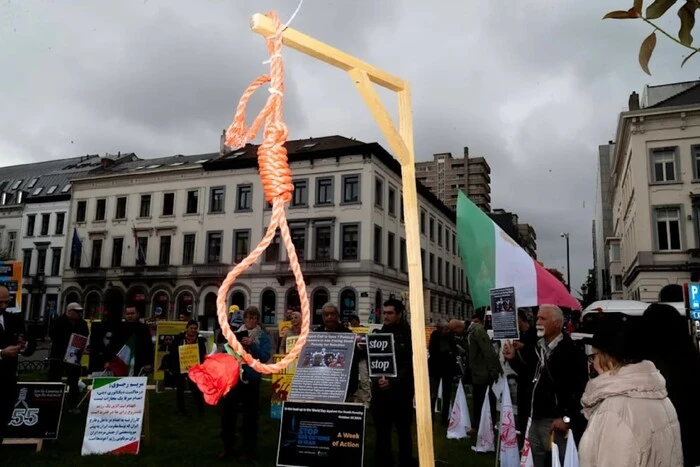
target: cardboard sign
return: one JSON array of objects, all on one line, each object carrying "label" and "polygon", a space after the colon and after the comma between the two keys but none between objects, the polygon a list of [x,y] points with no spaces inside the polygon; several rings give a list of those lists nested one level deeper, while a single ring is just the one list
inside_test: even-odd
[{"label": "cardboard sign", "polygon": [[189,369],[199,364],[200,363],[199,346],[198,344],[188,344],[179,346],[179,352],[180,370],[181,374],[188,373]]},{"label": "cardboard sign", "polygon": [[5,439],[57,439],[62,415],[62,408],[65,395],[65,387],[64,383],[48,382],[18,382],[18,397],[15,403],[12,416],[4,433]]},{"label": "cardboard sign", "polygon": [[515,299],[515,287],[506,287],[504,288],[498,288],[490,289],[489,293],[492,316],[493,339],[500,340],[519,339],[519,334],[516,302]]},{"label": "cardboard sign", "polygon": [[277,466],[292,467],[362,467],[364,458],[365,420],[366,410],[364,404],[336,404],[309,402],[296,402],[289,401],[284,402],[277,453]]},{"label": "cardboard sign", "polygon": [[390,333],[373,333],[367,335],[367,351],[370,377],[397,377],[397,373],[394,340],[394,335]]},{"label": "cardboard sign", "polygon": [[72,333],[68,344],[64,358],[64,362],[74,365],[79,366],[81,365],[82,357],[84,352],[87,347],[88,343],[88,337],[73,333]]}]

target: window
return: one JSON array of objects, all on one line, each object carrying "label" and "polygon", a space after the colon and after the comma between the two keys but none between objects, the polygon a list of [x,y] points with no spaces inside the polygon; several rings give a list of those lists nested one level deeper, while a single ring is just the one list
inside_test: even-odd
[{"label": "window", "polygon": [[87,202],[86,200],[82,200],[77,202],[76,215],[76,222],[81,223],[81,222],[85,222],[86,218],[86,214]]},{"label": "window", "polygon": [[680,222],[680,208],[657,208],[655,211],[657,235],[657,246],[659,251],[675,251],[681,249]]},{"label": "window", "polygon": [[8,244],[7,251],[10,259],[14,259],[15,257],[16,240],[17,234],[16,232],[9,232],[8,235]]},{"label": "window", "polygon": [[139,216],[142,218],[150,217],[151,201],[151,197],[150,193],[145,195],[141,195],[140,201],[140,205]]},{"label": "window", "polygon": [[186,210],[186,214],[196,214],[198,211],[198,190],[191,190],[187,192]]},{"label": "window", "polygon": [[195,250],[195,246],[196,234],[185,234],[183,240],[183,254],[182,265],[190,265],[194,264]]},{"label": "window", "polygon": [[214,187],[210,189],[210,198],[209,213],[224,213],[225,187]]},{"label": "window", "polygon": [[308,180],[297,180],[293,182],[294,188],[292,201],[290,205],[296,207],[303,206],[308,206]]},{"label": "window", "polygon": [[42,248],[37,250],[38,254],[37,263],[36,273],[40,275],[44,275],[45,273],[46,268],[47,252],[46,248]]},{"label": "window", "polygon": [[388,267],[393,268],[397,267],[395,265],[395,234],[391,232],[388,232],[387,239],[387,263]]},{"label": "window", "polygon": [[430,282],[435,282],[435,276],[434,272],[435,266],[435,257],[433,253],[430,253],[429,256],[430,259],[429,264],[429,278]]},{"label": "window", "polygon": [[239,185],[237,195],[237,210],[242,211],[252,210],[252,185]]},{"label": "window", "polygon": [[611,243],[610,245],[609,260],[611,262],[620,261],[620,244],[618,243]]},{"label": "window", "polygon": [[425,262],[426,258],[426,253],[424,249],[421,249],[421,265],[423,277],[423,279],[426,279],[427,277],[427,270]]},{"label": "window", "polygon": [[652,159],[653,183],[675,182],[677,180],[676,173],[676,148],[661,148],[652,150]]},{"label": "window", "polygon": [[623,290],[622,276],[620,275],[614,275],[614,291],[619,292]]},{"label": "window", "polygon": [[250,251],[250,231],[246,230],[239,231],[234,231],[234,262],[238,263],[247,257]]},{"label": "window", "polygon": [[389,215],[394,216],[396,215],[396,190],[392,187],[390,186],[388,190],[388,211]]},{"label": "window", "polygon": [[332,230],[330,224],[325,226],[315,226],[315,255],[314,259],[319,260],[332,260],[331,247]]},{"label": "window", "polygon": [[421,234],[425,234],[426,232],[425,225],[426,213],[421,208],[420,215],[420,230]]},{"label": "window", "polygon": [[382,264],[382,231],[381,227],[375,225],[374,230],[374,262],[378,264]]},{"label": "window", "polygon": [[105,220],[106,212],[106,199],[99,199],[96,201],[95,220],[96,221],[103,221]]},{"label": "window", "polygon": [[66,193],[71,190],[72,185],[73,184],[69,183],[62,188],[61,193]]},{"label": "window", "polygon": [[359,261],[359,238],[360,224],[345,224],[341,226],[341,236],[342,242],[341,259],[351,261]]},{"label": "window", "polygon": [[58,235],[63,235],[64,233],[65,221],[65,213],[63,212],[58,212],[57,214],[56,212],[56,217],[55,234]]},{"label": "window", "polygon": [[443,261],[441,257],[437,257],[437,273],[438,285],[443,285]]},{"label": "window", "polygon": [[222,257],[222,250],[223,232],[208,232],[207,237],[207,255],[206,260],[207,264],[216,264],[221,263]]},{"label": "window", "polygon": [[112,255],[111,264],[112,267],[121,267],[122,263],[123,250],[124,240],[123,238],[114,238],[113,241]]},{"label": "window", "polygon": [[95,239],[92,241],[91,264],[91,268],[100,268],[101,266],[102,249],[103,241],[102,239]]},{"label": "window", "polygon": [[174,209],[175,193],[163,193],[163,199],[162,216],[172,216],[174,213]]},{"label": "window", "polygon": [[44,236],[48,235],[49,231],[50,218],[50,214],[46,213],[48,214],[42,214],[41,217],[41,221],[40,236]]},{"label": "window", "polygon": [[429,221],[429,239],[432,241],[434,241],[435,219],[431,217]]},{"label": "window", "polygon": [[452,265],[452,287],[455,291],[457,288],[457,279],[456,266],[454,265]]},{"label": "window", "polygon": [[290,227],[290,232],[297,256],[299,260],[305,259],[306,233],[306,227]]},{"label": "window", "polygon": [[456,241],[456,235],[453,231],[452,236],[452,250],[453,254],[457,254]]},{"label": "window", "polygon": [[34,190],[32,193],[33,196],[39,195],[43,189],[43,187],[39,187],[35,189]]},{"label": "window", "polygon": [[441,246],[443,245],[443,225],[440,223],[438,223],[437,238],[438,236],[438,245]]},{"label": "window", "polygon": [[52,251],[51,275],[52,276],[60,276],[60,266],[62,254],[62,248],[53,248]]},{"label": "window", "polygon": [[[137,244],[137,250],[136,265],[145,265],[147,260],[148,248],[148,237],[138,237]],[[150,195],[149,196],[150,199]]]},{"label": "window", "polygon": [[400,271],[406,273],[407,271],[407,257],[406,240],[402,238],[400,240],[400,256],[399,267]]},{"label": "window", "polygon": [[118,197],[116,201],[115,218],[117,220],[126,218],[127,198],[128,197]]},{"label": "window", "polygon": [[38,178],[32,178],[29,183],[28,182],[27,188],[30,189],[34,187],[38,180]]},{"label": "window", "polygon": [[375,177],[375,206],[382,208],[384,199],[383,194],[383,181],[381,178],[377,177],[376,179]]},{"label": "window", "polygon": [[268,247],[265,251],[264,262],[270,263],[274,263],[279,262],[280,250],[280,235],[278,231],[274,237],[272,241]]},{"label": "window", "polygon": [[446,226],[445,229],[445,248],[448,253],[450,252],[450,232],[448,228]]},{"label": "window", "polygon": [[165,266],[170,264],[171,241],[172,237],[170,236],[161,236],[160,239],[159,262],[159,265]]},{"label": "window", "polygon": [[403,223],[405,219],[404,211],[404,207],[402,195],[399,199],[400,215],[400,222],[402,222]]},{"label": "window", "polygon": [[33,236],[35,228],[36,217],[37,216],[32,214],[27,216],[27,223],[26,236]]},{"label": "window", "polygon": [[700,146],[693,146],[692,148],[693,160],[693,176],[695,180],[696,180],[700,179]]},{"label": "window", "polygon": [[343,203],[356,203],[360,202],[360,175],[345,175],[342,180],[343,186]]},{"label": "window", "polygon": [[31,249],[25,249],[23,252],[23,276],[25,277],[29,277],[30,273],[32,257],[33,250]]},{"label": "window", "polygon": [[449,287],[450,283],[450,266],[449,262],[445,261],[445,280],[444,285],[448,287]]},{"label": "window", "polygon": [[56,190],[58,187],[57,185],[53,185],[49,187],[47,191],[47,194],[53,194]]},{"label": "window", "polygon": [[333,204],[333,178],[320,178],[316,180],[316,204],[321,205],[326,205]]}]

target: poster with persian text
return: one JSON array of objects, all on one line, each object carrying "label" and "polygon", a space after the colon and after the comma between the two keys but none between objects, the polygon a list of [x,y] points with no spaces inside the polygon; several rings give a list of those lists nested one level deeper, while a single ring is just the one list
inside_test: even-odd
[{"label": "poster with persian text", "polygon": [[81,455],[101,454],[138,454],[140,445],[146,392],[147,377],[135,377],[111,378],[95,378],[90,398]]}]

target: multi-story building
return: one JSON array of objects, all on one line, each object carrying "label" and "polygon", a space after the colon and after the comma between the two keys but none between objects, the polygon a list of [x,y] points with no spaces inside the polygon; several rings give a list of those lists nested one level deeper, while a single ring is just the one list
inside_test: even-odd
[{"label": "multi-story building", "polygon": [[[141,160],[100,168],[81,178],[74,179],[69,227],[76,232],[69,266],[64,273],[64,295],[82,303],[93,313],[103,307],[120,313],[126,303],[135,305],[145,317],[160,311],[172,318],[183,312],[192,312],[210,326],[215,315],[217,290],[230,268],[248,255],[262,237],[270,221],[271,208],[264,198],[257,168],[256,146],[250,145],[216,154]],[[408,282],[400,165],[380,146],[336,136],[286,143],[295,184],[294,198],[286,211],[292,239],[299,257],[312,306],[314,323],[321,323],[320,309],[327,302],[337,303],[342,315],[359,314],[363,322],[380,319],[376,312],[388,297],[402,298],[407,294]],[[465,276],[456,246],[455,214],[425,188],[418,184],[426,310],[432,318],[466,316],[469,305]],[[277,236],[260,259],[234,282],[226,301],[242,308],[252,304],[260,308],[265,325],[279,321],[286,309],[299,307],[299,298],[283,244]]]},{"label": "multi-story building", "polygon": [[518,223],[517,227],[519,238],[519,243],[528,253],[533,259],[537,260],[537,246],[536,239],[537,241],[536,233],[533,226],[529,224],[525,223]]},{"label": "multi-story building", "polygon": [[517,214],[498,208],[487,214],[499,227],[523,248],[533,259],[537,260],[536,247],[536,234],[534,229],[530,224],[519,223],[519,217]]},{"label": "multi-story building", "polygon": [[629,110],[619,115],[616,143],[612,153],[612,195],[613,237],[607,239],[610,255],[611,274],[619,252],[620,270],[619,280],[613,273],[611,279],[614,290],[616,281],[621,281],[623,297],[647,301],[682,301],[682,286],[684,282],[700,280],[700,189],[696,186],[700,179],[700,83],[695,82],[645,88],[643,101],[646,105],[640,106],[638,94],[630,95]]},{"label": "multi-story building", "polygon": [[[605,299],[622,299],[622,281],[618,242],[613,236],[613,223],[611,179],[611,156],[614,151],[615,144],[611,141],[607,145],[599,145],[599,150],[596,191],[595,219],[593,225],[593,263],[595,291],[590,293],[598,300]],[[607,242],[616,247],[606,247]]]},{"label": "multi-story building", "polygon": [[469,147],[464,147],[464,157],[460,159],[454,159],[451,153],[441,153],[433,155],[433,161],[416,162],[416,179],[428,188],[441,201],[451,209],[456,211],[458,193],[463,190],[474,203],[485,212],[490,212],[490,168],[484,157],[469,158]]}]

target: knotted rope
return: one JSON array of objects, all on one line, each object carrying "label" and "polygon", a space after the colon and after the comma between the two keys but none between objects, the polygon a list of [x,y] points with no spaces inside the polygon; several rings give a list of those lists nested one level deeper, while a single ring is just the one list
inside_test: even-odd
[{"label": "knotted rope", "polygon": [[[259,170],[266,200],[272,204],[272,216],[265,235],[255,249],[229,272],[219,288],[217,298],[217,313],[222,332],[231,348],[250,366],[257,372],[265,374],[276,373],[284,369],[297,358],[305,344],[309,332],[310,322],[310,308],[305,284],[286,218],[285,205],[291,201],[294,188],[287,156],[287,151],[284,145],[287,139],[288,131],[282,117],[284,86],[284,68],[281,54],[283,26],[275,12],[265,14],[273,20],[276,33],[272,36],[265,38],[270,56],[270,74],[261,75],[251,83],[240,99],[233,122],[226,132],[226,145],[235,148],[244,147],[249,140],[254,140],[260,128],[264,123],[263,140],[257,151]],[[264,364],[245,351],[229,326],[226,302],[230,288],[240,274],[253,265],[273,240],[278,226],[285,246],[300,298],[302,317],[301,333],[293,349],[279,362],[272,364]],[[269,81],[270,95],[264,107],[248,130],[245,121],[245,110],[250,98],[256,90]]]}]

